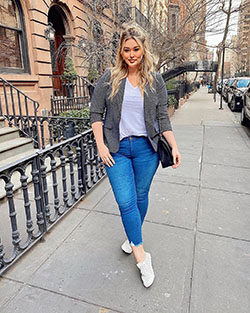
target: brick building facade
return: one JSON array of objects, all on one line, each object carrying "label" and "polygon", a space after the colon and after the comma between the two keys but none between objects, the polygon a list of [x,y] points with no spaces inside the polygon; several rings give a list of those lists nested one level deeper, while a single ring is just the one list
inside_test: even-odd
[{"label": "brick building facade", "polygon": [[[95,1],[95,7],[91,1],[77,0],[66,0],[62,1],[56,0],[0,0],[0,76],[12,83],[29,96],[40,103],[40,109],[45,108],[50,109],[50,98],[53,92],[51,74],[62,74],[63,68],[63,57],[56,53],[59,47],[66,46],[72,55],[78,75],[87,76],[89,62],[87,65],[88,57],[88,51],[85,51],[84,43],[80,39],[85,38],[93,43],[96,35],[100,45],[104,46],[112,42],[112,37],[120,31],[124,15],[126,11],[119,2],[107,1]],[[53,42],[45,38],[45,30],[48,29],[48,23],[51,23],[55,31]]]},{"label": "brick building facade", "polygon": [[249,50],[250,44],[250,31],[249,33],[250,25],[250,8],[249,4],[247,0],[242,0],[241,3],[242,9],[239,14],[238,25],[238,44],[237,42],[238,50],[238,55],[239,73],[245,75],[250,75],[250,48]]}]

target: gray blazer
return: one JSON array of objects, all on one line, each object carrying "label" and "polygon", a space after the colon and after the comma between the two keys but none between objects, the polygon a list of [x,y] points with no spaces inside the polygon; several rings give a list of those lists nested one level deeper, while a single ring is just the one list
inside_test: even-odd
[{"label": "gray blazer", "polygon": [[[108,84],[111,75],[110,70],[107,70],[99,80],[95,88],[91,102],[90,119],[91,124],[97,121],[102,121],[104,116],[103,132],[104,136],[104,142],[112,153],[118,152],[119,148],[120,139],[119,130],[119,125],[121,117],[121,112],[126,79],[123,79],[120,84],[118,92],[112,100],[108,98],[112,89],[111,84]],[[154,90],[151,90],[149,84],[146,85],[144,95],[144,111],[146,128],[149,140],[154,150],[157,151],[157,147],[159,138],[159,134],[165,131],[172,130],[171,124],[167,112],[167,92],[165,84],[160,73],[154,74],[154,80],[153,84]]]}]

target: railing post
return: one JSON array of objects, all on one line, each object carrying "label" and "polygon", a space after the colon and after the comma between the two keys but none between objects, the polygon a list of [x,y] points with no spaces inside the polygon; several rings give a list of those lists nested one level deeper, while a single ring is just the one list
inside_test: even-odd
[{"label": "railing post", "polygon": [[76,148],[76,152],[78,172],[78,186],[79,196],[83,194],[83,180],[82,182],[83,176],[82,169],[83,165],[82,160],[82,155],[81,142]]},{"label": "railing post", "polygon": [[6,87],[5,81],[3,81],[3,88],[5,101],[5,105],[6,113],[8,121],[9,127],[12,127],[12,122],[11,122],[9,117],[10,117],[9,111],[8,100],[7,96]]},{"label": "railing post", "polygon": [[[14,194],[13,187],[14,187],[13,183],[9,180],[6,185],[5,187],[7,199],[8,199],[9,213],[10,218],[11,222],[12,234],[12,243],[14,247],[14,254],[18,251],[19,247],[19,244],[21,240],[20,238],[20,234],[17,227],[16,213],[14,201]],[[15,256],[16,255],[13,255],[13,259]]]},{"label": "railing post", "polygon": [[18,101],[19,113],[21,118],[20,119],[21,123],[21,127],[22,131],[24,129],[24,125],[22,112],[21,101],[20,97],[20,93],[21,92],[17,91]]},{"label": "railing post", "polygon": [[178,109],[179,105],[179,88],[177,87],[175,91],[175,95],[176,101],[175,109]]},{"label": "railing post", "polygon": [[50,99],[51,103],[51,112],[52,116],[56,115],[54,113],[54,104],[53,97],[52,95]]},{"label": "railing post", "polygon": [[32,176],[34,187],[35,201],[36,205],[37,219],[37,223],[41,236],[46,230],[46,221],[43,206],[41,191],[42,183],[41,185],[40,172],[40,162],[38,154],[34,159],[32,165]]},{"label": "railing post", "polygon": [[37,148],[41,149],[41,144],[39,132],[38,122],[37,113],[37,109],[39,106],[39,104],[35,101],[34,100],[33,105],[35,118],[34,120],[35,124],[34,122],[35,139],[37,143],[36,145],[34,142],[34,146],[38,145],[37,146]]},{"label": "railing post", "polygon": [[28,176],[23,173],[20,178],[21,183],[21,187],[23,192],[24,205],[26,217],[26,230],[28,234],[28,238],[30,239],[32,238],[34,229],[32,220],[31,215],[31,211],[29,198],[28,189]]},{"label": "railing post", "polygon": [[87,186],[86,181],[87,183],[85,172],[86,155],[86,151],[87,145],[85,144],[83,144],[83,136],[81,136],[80,144],[81,152],[80,156],[81,158],[81,170],[82,186],[82,193],[85,194],[86,194],[87,190]]},{"label": "railing post", "polygon": [[[0,97],[0,113],[1,117],[3,114],[2,103],[1,98],[1,94]],[[0,81],[1,81],[1,80],[0,79]]]},{"label": "railing post", "polygon": [[53,158],[50,163],[52,175],[53,188],[54,198],[54,206],[55,214],[53,219],[52,220],[52,221],[56,220],[60,213],[59,212],[60,206],[60,202],[58,194],[58,186],[56,170],[57,167],[56,160]]},{"label": "railing post", "polygon": [[0,271],[4,266],[5,262],[4,261],[4,255],[5,255],[4,251],[4,247],[1,241],[1,237],[0,240]]},{"label": "railing post", "polygon": [[42,191],[44,203],[44,208],[45,216],[46,226],[48,222],[49,222],[51,213],[50,214],[49,196],[47,181],[46,176],[46,171],[47,167],[44,160],[41,157],[40,159],[42,163],[40,167],[41,171],[42,187]]},{"label": "railing post", "polygon": [[11,85],[10,87],[11,103],[12,109],[12,113],[14,121],[15,128],[16,126],[17,128],[17,121],[15,107],[15,103],[13,93],[13,89]]}]

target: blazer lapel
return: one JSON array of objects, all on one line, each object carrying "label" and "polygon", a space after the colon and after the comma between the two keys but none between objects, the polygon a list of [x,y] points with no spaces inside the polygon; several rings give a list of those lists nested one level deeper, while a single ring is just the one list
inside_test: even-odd
[{"label": "blazer lapel", "polygon": [[147,116],[149,115],[147,114],[151,114],[152,109],[152,105],[153,97],[151,89],[148,83],[145,87],[144,96],[144,111],[145,119],[148,120]]},{"label": "blazer lapel", "polygon": [[114,101],[114,104],[117,105],[118,109],[119,109],[119,113],[121,113],[123,98],[124,98],[125,86],[126,82],[126,78],[122,79],[122,80],[120,84],[119,89],[113,101]]}]

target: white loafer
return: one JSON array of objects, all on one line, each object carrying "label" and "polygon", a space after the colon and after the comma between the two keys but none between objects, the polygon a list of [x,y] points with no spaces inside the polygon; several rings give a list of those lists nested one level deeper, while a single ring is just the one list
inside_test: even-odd
[{"label": "white loafer", "polygon": [[130,254],[132,253],[132,249],[130,244],[128,240],[127,240],[122,244],[121,248],[125,253]]}]

